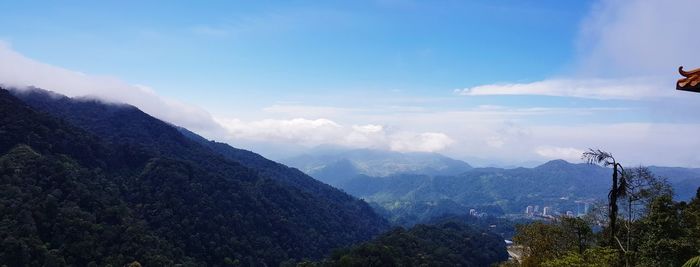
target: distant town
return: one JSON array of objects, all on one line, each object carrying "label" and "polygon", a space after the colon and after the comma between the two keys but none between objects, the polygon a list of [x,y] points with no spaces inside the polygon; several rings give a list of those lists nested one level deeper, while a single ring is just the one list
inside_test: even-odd
[{"label": "distant town", "polygon": [[[532,218],[536,218],[553,219],[559,217],[579,217],[583,216],[588,213],[590,209],[593,204],[593,200],[575,200],[573,205],[559,205],[563,207],[571,208],[575,207],[575,210],[567,209],[557,209],[550,205],[544,205],[542,206],[534,204],[529,205],[524,208],[524,213],[526,217]],[[567,201],[569,199],[565,197],[559,199],[562,200]]]}]

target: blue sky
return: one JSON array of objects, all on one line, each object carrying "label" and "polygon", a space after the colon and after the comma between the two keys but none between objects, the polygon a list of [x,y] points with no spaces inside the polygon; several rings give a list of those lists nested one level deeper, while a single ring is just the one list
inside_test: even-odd
[{"label": "blue sky", "polygon": [[[262,102],[287,98],[297,100],[300,94],[334,94],[345,91],[384,93],[399,90],[427,96],[449,95],[453,89],[500,81],[505,78],[514,81],[535,81],[562,70],[571,60],[577,27],[589,4],[583,1],[575,5],[562,5],[563,1],[534,2],[510,1],[499,3],[493,1],[455,2],[351,1],[338,2],[300,1],[281,2],[251,1],[243,2],[223,1],[205,5],[190,5],[136,1],[132,2],[72,2],[68,4],[51,1],[39,4],[30,2],[3,3],[4,16],[0,20],[4,26],[0,33],[19,52],[44,62],[91,73],[115,76],[132,83],[145,84],[162,90],[161,94],[191,99],[202,105],[228,105],[216,100],[251,93]],[[212,99],[196,92],[196,87],[220,96]]]},{"label": "blue sky", "polygon": [[[638,163],[692,166],[700,166],[700,158],[684,142],[700,143],[680,138],[668,147],[684,150],[657,157],[639,156],[641,145],[656,144],[649,149],[665,151],[664,133],[682,131],[684,136],[694,134],[700,119],[687,113],[697,111],[698,102],[672,91],[678,64],[699,66],[698,56],[687,56],[681,45],[700,44],[700,38],[685,36],[693,22],[679,15],[698,6],[694,1],[679,1],[672,6],[658,1],[435,1],[382,0],[376,1],[237,1],[186,2],[160,1],[20,1],[0,3],[4,15],[0,17],[0,39],[4,44],[6,62],[17,61],[16,65],[40,63],[42,71],[0,66],[0,83],[11,85],[36,85],[70,95],[91,95],[135,105],[163,119],[188,127],[205,135],[279,158],[322,144],[404,151],[438,152],[462,159],[487,158],[495,162],[512,163],[562,158],[574,161],[586,147],[601,147],[616,151]],[[620,132],[606,142],[595,136],[604,129]]]}]

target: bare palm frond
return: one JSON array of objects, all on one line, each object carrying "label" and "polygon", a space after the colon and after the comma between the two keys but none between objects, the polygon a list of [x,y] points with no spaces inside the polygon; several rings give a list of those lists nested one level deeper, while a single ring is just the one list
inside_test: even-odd
[{"label": "bare palm frond", "polygon": [[587,163],[592,164],[599,164],[605,166],[609,166],[613,164],[613,162],[615,162],[614,158],[611,153],[603,151],[599,149],[594,149],[588,148],[590,149],[582,154],[582,159],[586,161]]}]

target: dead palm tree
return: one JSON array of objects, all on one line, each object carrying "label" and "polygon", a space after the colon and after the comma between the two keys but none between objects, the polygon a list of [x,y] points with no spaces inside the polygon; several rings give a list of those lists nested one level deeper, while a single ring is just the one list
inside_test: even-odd
[{"label": "dead palm tree", "polygon": [[627,183],[623,168],[621,164],[617,162],[611,153],[599,150],[589,149],[589,151],[583,153],[582,158],[590,164],[597,164],[606,167],[612,166],[613,170],[612,177],[612,187],[608,194],[609,202],[609,224],[611,233],[610,238],[611,245],[615,243],[616,224],[617,220],[618,208],[617,202],[618,198],[626,195],[627,191]]}]

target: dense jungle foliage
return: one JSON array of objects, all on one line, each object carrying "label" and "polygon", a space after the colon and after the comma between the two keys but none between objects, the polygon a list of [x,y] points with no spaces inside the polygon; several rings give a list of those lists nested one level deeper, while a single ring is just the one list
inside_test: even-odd
[{"label": "dense jungle foliage", "polygon": [[[520,251],[522,258],[517,262],[504,263],[503,266],[543,266],[547,267],[562,266],[656,266],[660,267],[683,266],[697,266],[700,253],[700,187],[690,201],[674,201],[671,188],[665,180],[656,176],[647,168],[639,167],[625,173],[625,191],[618,200],[620,211],[617,216],[618,226],[613,232],[607,219],[608,215],[607,208],[595,211],[582,218],[563,218],[552,223],[539,222],[520,225],[516,230],[514,250]],[[595,227],[602,230],[594,231]]]},{"label": "dense jungle foliage", "polygon": [[508,256],[504,241],[500,236],[485,230],[454,221],[447,221],[433,225],[418,225],[409,229],[399,228],[394,229],[371,241],[349,248],[334,252],[330,258],[322,262],[299,264],[303,266],[486,266],[506,260]]},{"label": "dense jungle foliage", "polygon": [[[9,266],[120,266],[136,260],[146,266],[188,265],[209,266],[242,265],[276,265],[283,261],[320,258],[334,249],[367,240],[387,229],[387,223],[374,213],[367,204],[299,173],[285,174],[282,166],[274,171],[279,176],[265,175],[265,166],[255,162],[235,161],[182,135],[176,128],[152,117],[131,106],[107,104],[92,100],[75,100],[38,91],[20,94],[25,103],[5,90],[0,90],[0,221],[0,262]],[[298,183],[281,180],[286,177]]]}]

